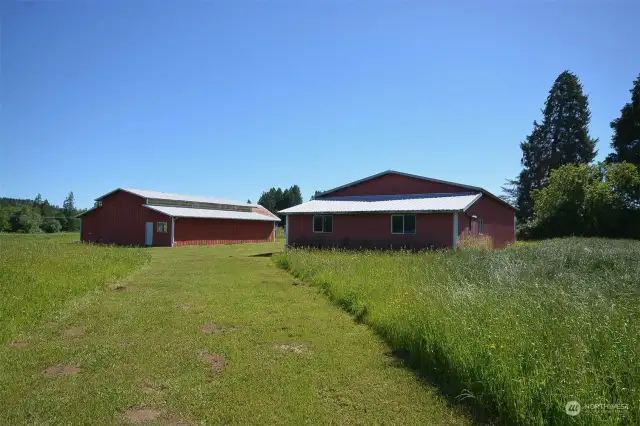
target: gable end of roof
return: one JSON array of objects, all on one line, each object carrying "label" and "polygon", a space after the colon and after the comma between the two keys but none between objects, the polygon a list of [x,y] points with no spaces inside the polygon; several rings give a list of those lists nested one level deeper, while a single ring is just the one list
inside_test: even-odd
[{"label": "gable end of roof", "polygon": [[396,171],[390,169],[343,185],[342,185],[320,193],[316,196],[322,197],[343,189],[376,179],[380,177],[392,174],[430,182],[455,186],[474,191],[479,192],[488,197],[497,201],[514,210],[518,209],[504,200],[483,188],[454,182],[441,180],[407,173]]}]

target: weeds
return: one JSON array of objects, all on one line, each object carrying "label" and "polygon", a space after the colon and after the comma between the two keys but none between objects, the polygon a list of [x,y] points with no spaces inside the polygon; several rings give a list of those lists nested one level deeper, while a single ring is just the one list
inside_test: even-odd
[{"label": "weeds", "polygon": [[[274,257],[278,265],[289,270],[297,277],[319,286],[335,301],[381,334],[392,347],[407,350],[411,362],[427,375],[471,404],[483,407],[501,422],[513,424],[638,424],[640,420],[640,302],[639,298],[640,242],[593,239],[560,239],[498,251],[467,250],[409,253],[352,252],[321,250],[292,250]],[[565,405],[574,400],[584,404],[622,404],[616,409],[585,409],[576,417],[567,416]]]}]

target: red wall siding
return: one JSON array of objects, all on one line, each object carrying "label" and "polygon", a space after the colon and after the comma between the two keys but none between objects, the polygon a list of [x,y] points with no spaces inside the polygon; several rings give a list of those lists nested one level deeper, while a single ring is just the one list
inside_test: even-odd
[{"label": "red wall siding", "polygon": [[[144,245],[144,210],[142,206],[145,200],[135,195],[123,191],[119,191],[103,199],[103,206],[83,217],[83,235],[88,235],[88,231],[97,236],[92,242],[121,244],[128,245]],[[85,225],[87,228],[87,233],[85,233]]]},{"label": "red wall siding", "polygon": [[366,247],[373,247],[406,246],[410,248],[423,248],[431,246],[451,246],[453,239],[453,214],[416,214],[416,235],[399,235],[391,233],[391,214],[345,214],[343,215],[334,215],[333,233],[314,233],[312,228],[313,222],[313,215],[298,215],[288,216],[289,224],[289,244],[300,245],[335,246],[357,248],[361,246]]},{"label": "red wall siding", "polygon": [[[146,222],[153,222],[153,246],[170,246],[172,222],[171,217],[150,209],[143,207],[145,199],[123,191],[119,191],[104,199],[101,207],[87,214],[82,217],[82,241],[108,244],[139,245],[145,245],[145,232]],[[175,245],[200,244],[215,244],[272,241],[274,237],[274,222],[260,221],[202,219],[176,219]],[[157,222],[167,222],[167,232],[157,232]],[[262,210],[258,212],[265,214]]]},{"label": "red wall siding", "polygon": [[494,248],[501,248],[506,246],[515,242],[515,236],[514,223],[515,211],[502,203],[484,195],[471,207],[467,210],[467,214],[474,215],[484,220],[483,230],[483,234],[490,235],[493,239]]},{"label": "red wall siding", "polygon": [[396,174],[389,174],[352,186],[336,191],[320,198],[328,198],[344,196],[375,195],[417,194],[422,193],[439,193],[462,192],[470,192],[470,190],[462,187],[451,185],[432,182]]},{"label": "red wall siding", "polygon": [[86,214],[81,217],[81,233],[80,240],[86,242],[98,243],[101,238],[101,234],[100,209],[96,209]]},{"label": "red wall siding", "polygon": [[[147,222],[153,222],[153,235],[152,246],[171,246],[171,232],[172,222],[171,217],[147,208],[143,208],[143,223],[140,225],[144,228]],[[158,232],[157,227],[158,222],[167,222],[167,232]]]},{"label": "red wall siding", "polygon": [[[119,191],[104,199],[101,207],[87,214],[82,217],[82,241],[109,244],[134,245],[145,245],[145,222],[154,222],[153,246],[170,246],[171,226],[171,218],[158,212],[142,207],[145,201],[143,198],[123,191]],[[168,222],[168,233],[157,233],[157,222]]]},{"label": "red wall siding", "polygon": [[274,227],[273,222],[264,221],[242,220],[218,219],[199,219],[184,218],[176,220],[174,237],[175,245],[213,244],[251,243],[272,241],[274,236]]}]

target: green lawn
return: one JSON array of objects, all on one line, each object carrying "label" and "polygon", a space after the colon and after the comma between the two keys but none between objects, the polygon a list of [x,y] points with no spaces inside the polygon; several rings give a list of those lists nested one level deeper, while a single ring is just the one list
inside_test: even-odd
[{"label": "green lawn", "polygon": [[141,249],[102,247],[79,244],[79,233],[65,233],[61,234],[0,234],[0,342],[13,336],[25,325],[38,321],[62,306],[69,300],[90,291],[101,290],[108,283],[127,275],[140,266],[148,262],[150,257],[148,251]]},{"label": "green lawn", "polygon": [[[281,250],[282,242],[235,246],[141,249],[94,247],[59,243],[47,256],[31,256],[28,274],[3,259],[3,285],[19,296],[29,292],[29,286],[36,286],[36,294],[50,296],[58,288],[82,288],[42,311],[32,297],[19,308],[3,304],[24,317],[16,327],[2,321],[4,343],[0,349],[0,424],[124,424],[149,419],[151,423],[172,424],[464,424],[470,422],[460,408],[454,407],[389,353],[388,347],[365,325],[359,324],[312,287],[295,283],[288,273],[277,268],[268,256],[259,255]],[[4,256],[8,252],[14,260],[24,258],[14,252],[23,246],[35,251],[32,237],[4,237],[0,236]],[[104,286],[102,277],[119,275],[114,273],[97,274],[102,278],[92,282],[96,269],[124,271],[133,263],[140,264],[133,274]],[[73,263],[76,276],[83,284],[77,287],[71,272],[46,273],[51,280],[48,289],[41,277],[52,262],[64,271],[66,267],[60,256]],[[97,250],[81,268],[78,258],[83,250]],[[40,313],[31,317],[32,308]],[[147,254],[152,259],[144,266]],[[51,244],[42,239],[37,244]],[[100,268],[90,265],[100,261]],[[12,282],[14,274],[20,282]]]},{"label": "green lawn", "polygon": [[[537,242],[498,251],[464,250],[419,253],[349,252],[325,250],[295,250],[276,256],[275,261],[301,279],[317,285],[339,304],[373,328],[393,346],[407,350],[413,365],[469,404],[486,409],[501,422],[511,424],[623,425],[640,423],[640,242],[577,238]],[[584,409],[577,417],[567,416],[565,408],[569,401],[579,401]],[[611,404],[593,408],[592,404]]]}]

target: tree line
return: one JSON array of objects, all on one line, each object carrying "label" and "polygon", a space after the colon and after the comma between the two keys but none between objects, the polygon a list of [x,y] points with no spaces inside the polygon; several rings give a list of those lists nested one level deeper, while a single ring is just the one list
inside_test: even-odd
[{"label": "tree line", "polygon": [[574,235],[626,238],[640,238],[640,74],[632,84],[630,101],[623,106],[619,116],[610,123],[613,133],[610,145],[613,151],[603,162],[594,162],[598,140],[591,137],[589,130],[591,115],[587,96],[577,75],[569,71],[564,71],[556,79],[549,92],[542,111],[542,122],[534,121],[532,131],[520,145],[522,152],[521,164],[522,170],[516,178],[508,180],[503,189],[505,199],[517,207],[517,230],[519,238],[548,238]]},{"label": "tree line", "polygon": [[298,185],[294,185],[283,190],[279,187],[277,188],[273,187],[268,190],[263,192],[260,197],[258,203],[274,214],[278,215],[282,221],[280,225],[285,225],[286,221],[286,217],[277,213],[279,211],[302,203],[303,199],[301,191]]},{"label": "tree line", "polygon": [[0,197],[0,232],[11,232],[34,233],[44,232],[51,233],[59,232],[63,231],[68,232],[77,232],[80,228],[80,221],[76,216],[84,211],[84,209],[76,209],[73,192],[69,192],[61,207],[51,204],[39,194],[33,200],[27,199],[19,199]]}]

